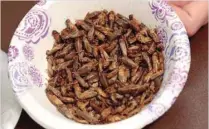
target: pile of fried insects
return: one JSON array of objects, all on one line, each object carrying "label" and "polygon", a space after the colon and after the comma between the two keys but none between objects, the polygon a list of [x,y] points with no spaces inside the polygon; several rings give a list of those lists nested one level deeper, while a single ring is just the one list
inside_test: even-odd
[{"label": "pile of fried insects", "polygon": [[46,95],[53,105],[55,105],[59,112],[60,112],[68,118],[80,123],[89,124],[102,124],[114,122],[122,120],[132,116],[137,113],[147,104],[151,102],[161,85],[164,68],[163,45],[160,41],[156,31],[156,29],[150,29],[144,24],[136,20],[132,14],[128,18],[118,13],[117,14],[113,11],[102,10],[87,13],[84,20],[77,20],[74,25],[68,18],[65,23],[67,27],[60,32],[54,30],[52,34],[54,38],[55,42],[52,49],[46,52],[48,64],[48,74],[49,78],[46,90]]}]

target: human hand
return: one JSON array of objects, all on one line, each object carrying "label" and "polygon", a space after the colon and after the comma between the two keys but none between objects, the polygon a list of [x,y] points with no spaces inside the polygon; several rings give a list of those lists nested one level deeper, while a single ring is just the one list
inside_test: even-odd
[{"label": "human hand", "polygon": [[172,6],[172,7],[176,12],[178,16],[179,16],[183,23],[186,29],[189,36],[193,36],[202,26],[208,23],[208,1],[169,1],[168,4]]}]

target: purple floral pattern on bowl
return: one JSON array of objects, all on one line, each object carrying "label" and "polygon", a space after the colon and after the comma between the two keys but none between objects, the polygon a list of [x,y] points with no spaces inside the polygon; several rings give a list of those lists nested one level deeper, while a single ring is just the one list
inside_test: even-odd
[{"label": "purple floral pattern on bowl", "polygon": [[30,76],[33,83],[34,84],[37,86],[41,87],[43,85],[42,78],[42,77],[39,70],[34,66],[30,66],[32,67],[29,67],[28,71]]},{"label": "purple floral pattern on bowl", "polygon": [[174,68],[172,72],[169,76],[169,80],[171,80],[171,81],[166,83],[171,84],[177,84],[182,88],[183,87],[185,83],[185,79],[187,79],[188,73],[189,72],[178,68]]},{"label": "purple floral pattern on bowl", "polygon": [[152,14],[156,17],[154,18],[159,21],[164,23],[165,21],[167,25],[168,24],[168,20],[176,18],[176,16],[174,12],[170,6],[168,6],[166,1],[162,0],[152,0],[154,1],[150,2],[150,6],[152,10]]},{"label": "purple floral pattern on bowl", "polygon": [[18,62],[9,66],[10,79],[12,80],[13,88],[14,92],[18,95],[25,92],[28,89],[33,87],[31,86],[36,86],[41,87],[43,84],[42,79],[42,75],[41,75],[39,70],[34,66],[31,66],[27,63],[29,62]]},{"label": "purple floral pattern on bowl", "polygon": [[165,29],[160,26],[158,26],[157,29],[157,33],[159,37],[161,42],[165,45],[166,44],[168,39],[167,34]]},{"label": "purple floral pattern on bowl", "polygon": [[188,56],[188,51],[183,47],[174,46],[172,49],[170,54],[171,60],[175,60],[175,61],[179,60],[183,60],[186,58],[183,58]]},{"label": "purple floral pattern on bowl", "polygon": [[170,36],[169,41],[169,42],[173,42],[172,45],[176,45],[182,43],[180,44],[187,45],[188,48],[189,44],[189,40],[188,40],[186,32],[181,32],[183,33],[174,33]]},{"label": "purple floral pattern on bowl", "polygon": [[18,37],[20,39],[18,40],[23,40],[27,43],[31,43],[31,42],[35,44],[39,42],[40,39],[45,37],[47,35],[50,23],[50,19],[44,10],[37,9],[33,9],[28,13],[27,13],[23,20],[18,27],[14,35]]},{"label": "purple floral pattern on bowl", "polygon": [[165,111],[166,110],[165,106],[159,103],[152,103],[148,106],[149,112],[150,110],[150,115],[152,115],[153,119],[157,118],[162,115]]},{"label": "purple floral pattern on bowl", "polygon": [[25,91],[27,88],[31,86],[31,84],[28,78],[27,79],[28,73],[28,64],[24,62],[17,62],[19,63],[15,63],[14,65],[9,66],[10,77],[11,81],[12,79],[13,89],[16,94],[18,94]]},{"label": "purple floral pattern on bowl", "polygon": [[34,51],[32,47],[26,44],[27,45],[23,46],[23,53],[25,57],[26,60],[31,61],[33,58],[34,60]]},{"label": "purple floral pattern on bowl", "polygon": [[9,46],[8,53],[9,62],[10,61],[14,61],[12,60],[16,59],[19,54],[19,50],[14,46]]},{"label": "purple floral pattern on bowl", "polygon": [[191,57],[189,56],[190,50],[188,49],[189,45],[189,41],[186,34],[184,33],[174,33],[170,36],[169,40],[169,44],[170,43],[165,50],[165,54],[166,58],[170,59],[169,60],[179,61],[183,62],[191,60],[187,58]]},{"label": "purple floral pattern on bowl", "polygon": [[179,21],[172,23],[171,28],[172,30],[176,31],[181,29],[182,27],[183,29],[183,24]]}]

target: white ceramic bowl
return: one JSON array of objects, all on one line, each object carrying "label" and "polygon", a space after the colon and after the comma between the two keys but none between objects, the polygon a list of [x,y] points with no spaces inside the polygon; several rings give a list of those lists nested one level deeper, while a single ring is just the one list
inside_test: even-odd
[{"label": "white ceramic bowl", "polygon": [[[142,128],[155,120],[165,113],[172,105],[183,88],[186,81],[190,65],[190,46],[187,34],[182,23],[176,14],[167,3],[162,0],[115,0],[75,0],[61,1],[55,0],[57,1],[42,1],[33,7],[26,15],[20,23],[13,36],[9,50],[8,57],[9,55],[9,68],[10,78],[13,84],[13,89],[21,105],[34,120],[45,128],[56,129],[65,129],[69,128],[76,129],[88,129],[92,128],[99,129],[137,129]],[[72,20],[83,18],[88,11],[102,10],[101,9],[113,10],[124,15],[134,14],[136,18],[150,27],[158,27],[158,34],[165,47],[164,56],[165,54],[165,71],[162,86],[160,90],[150,104],[143,108],[143,110],[137,114],[125,120],[109,124],[101,125],[86,125],[80,124],[66,118],[58,112],[54,106],[49,101],[46,96],[45,91],[47,80],[46,81],[47,76],[46,71],[47,67],[46,54],[45,56],[46,51],[52,47],[53,43],[53,39],[51,35],[53,29],[61,31],[65,26],[64,22],[68,17]]]}]

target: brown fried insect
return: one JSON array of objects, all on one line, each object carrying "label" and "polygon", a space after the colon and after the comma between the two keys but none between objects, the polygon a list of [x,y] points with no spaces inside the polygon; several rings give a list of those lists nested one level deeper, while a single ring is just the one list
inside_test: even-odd
[{"label": "brown fried insect", "polygon": [[134,100],[133,100],[128,103],[128,107],[121,113],[124,115],[128,115],[129,113],[130,112],[135,109],[136,105],[137,107],[137,102]]},{"label": "brown fried insect", "polygon": [[110,85],[114,84],[118,77],[118,75],[117,75],[113,77],[108,80],[108,84]]},{"label": "brown fried insect", "polygon": [[50,50],[51,51],[47,50],[46,55],[48,55],[48,56],[53,54],[60,50],[64,47],[64,44],[59,44],[57,45]]},{"label": "brown fried insect", "polygon": [[128,22],[127,22],[124,20],[116,17],[116,18],[115,22],[120,26],[124,28],[127,28],[128,26]]},{"label": "brown fried insect", "polygon": [[137,40],[142,43],[145,44],[149,43],[153,40],[149,37],[147,36],[142,35],[144,34],[138,33],[136,36]]},{"label": "brown fried insect", "polygon": [[136,36],[134,34],[130,34],[130,35],[127,40],[128,40],[129,44],[132,44],[136,42],[137,40]]},{"label": "brown fried insect", "polygon": [[87,14],[85,18],[86,19],[88,19],[93,18],[97,16],[102,12],[100,11],[93,11],[95,12],[87,13]]},{"label": "brown fried insect", "polygon": [[153,42],[149,49],[148,48],[148,53],[151,54],[153,54],[156,50],[156,43]]},{"label": "brown fried insect", "polygon": [[64,103],[59,99],[58,98],[56,95],[54,95],[50,92],[46,91],[46,94],[51,103],[55,105],[56,106],[62,105]]},{"label": "brown fried insect", "polygon": [[129,23],[132,28],[137,32],[140,30],[140,23],[132,16],[134,15],[129,15],[129,19],[130,19]]},{"label": "brown fried insect", "polygon": [[97,96],[97,92],[93,90],[87,90],[82,93],[81,90],[81,88],[77,82],[75,85],[74,83],[74,87],[73,85],[75,92],[75,93],[77,97],[78,98],[82,100],[91,98]]},{"label": "brown fried insect", "polygon": [[75,58],[74,56],[72,60],[73,62],[73,66],[72,66],[75,71],[79,69],[78,68],[82,65],[79,63],[79,56],[75,56]]},{"label": "brown fried insect", "polygon": [[113,77],[117,75],[118,71],[118,69],[116,69],[107,74],[107,76],[106,76],[108,79]]},{"label": "brown fried insect", "polygon": [[55,55],[55,58],[61,58],[65,57],[65,55],[69,53],[69,51],[73,48],[73,44],[66,44],[68,45],[64,47],[62,51],[58,51]]},{"label": "brown fried insect", "polygon": [[76,26],[69,20],[71,19],[67,19],[65,22],[65,23],[68,29],[69,27],[70,31],[73,31],[71,32],[76,31],[78,30]]},{"label": "brown fried insect", "polygon": [[98,63],[91,60],[92,61],[88,63],[83,65],[83,66],[79,68],[77,72],[78,72],[79,75],[83,75],[89,73],[97,64]]},{"label": "brown fried insect", "polygon": [[92,53],[92,47],[87,38],[85,37],[83,37],[84,46],[86,50],[88,53]]},{"label": "brown fried insect", "polygon": [[112,32],[112,28],[111,30],[110,28],[97,25],[96,24],[95,28],[102,33],[108,37],[110,41],[111,41],[117,37],[117,35]]},{"label": "brown fried insect", "polygon": [[164,57],[162,53],[158,52],[159,59],[160,67],[161,70],[164,70]]},{"label": "brown fried insect", "polygon": [[154,73],[158,71],[160,67],[160,63],[158,59],[158,54],[155,52],[152,56],[153,67],[153,71]]},{"label": "brown fried insect", "polygon": [[92,87],[94,87],[94,88],[99,86],[99,82],[97,82],[99,81],[95,82],[89,85]]},{"label": "brown fried insect", "polygon": [[58,105],[57,107],[58,111],[59,111],[68,118],[72,119],[73,117],[74,119],[73,110],[69,110],[66,105],[62,104],[63,105]]},{"label": "brown fried insect", "polygon": [[149,70],[150,72],[152,69],[152,67],[151,60],[147,53],[146,52],[142,52],[143,59],[147,62]]},{"label": "brown fried insect", "polygon": [[135,67],[137,68],[132,68],[131,71],[131,77],[135,76],[139,68],[140,67]]},{"label": "brown fried insect", "polygon": [[89,80],[88,79],[88,84],[91,84],[96,83],[100,80],[99,79],[97,75],[96,77]]},{"label": "brown fried insect", "polygon": [[103,26],[104,25],[106,24],[107,19],[107,15],[103,12],[99,14],[98,17],[98,24]]},{"label": "brown fried insect", "polygon": [[105,40],[105,36],[100,32],[96,30],[95,29],[95,34],[99,40],[104,41]]},{"label": "brown fried insect", "polygon": [[101,57],[107,61],[111,60],[110,59],[109,55],[107,53],[101,46],[99,49],[99,50],[101,54]]},{"label": "brown fried insect", "polygon": [[68,67],[66,70],[68,77],[67,77],[69,82],[71,82],[69,83],[73,82],[72,73],[70,69]]},{"label": "brown fried insect", "polygon": [[162,82],[162,76],[160,76],[154,79],[155,87],[155,92],[153,93],[155,93],[160,89]]},{"label": "brown fried insect", "polygon": [[81,26],[85,31],[89,31],[91,28],[87,23],[86,24],[84,20],[76,20],[76,24],[77,26]]},{"label": "brown fried insect", "polygon": [[120,38],[119,42],[121,51],[122,51],[123,56],[127,56],[127,49],[126,44],[124,38]]},{"label": "brown fried insect", "polygon": [[61,97],[61,92],[57,89],[51,86],[49,86],[48,85],[47,90],[51,92],[58,97]]},{"label": "brown fried insect", "polygon": [[65,28],[67,29],[63,29],[61,33],[62,40],[63,39],[76,38],[80,37],[84,35],[83,31],[78,31],[77,29],[73,31],[75,32],[71,32],[69,29]]},{"label": "brown fried insect", "polygon": [[90,101],[90,105],[96,112],[100,113],[103,109],[104,108],[100,105],[99,101],[95,100],[97,99],[93,99]]},{"label": "brown fried insect", "polygon": [[103,74],[105,73],[99,72],[99,79],[102,86],[106,88],[108,87],[108,82],[106,76]]},{"label": "brown fried insect", "polygon": [[93,90],[88,90],[84,91],[81,95],[80,93],[79,99],[85,99],[92,98],[96,96],[97,96],[97,92]]},{"label": "brown fried insect", "polygon": [[81,85],[82,86],[86,88],[90,87],[89,86],[88,83],[86,83],[84,79],[76,72],[73,73],[73,74],[77,80]]},{"label": "brown fried insect", "polygon": [[76,56],[76,52],[74,51],[73,51],[71,52],[70,53],[65,55],[64,58],[66,61],[70,60],[74,59],[72,58]]},{"label": "brown fried insect", "polygon": [[123,93],[130,93],[139,92],[143,92],[147,89],[149,85],[147,84],[141,85],[137,85],[131,84],[128,86],[118,88],[118,92]]},{"label": "brown fried insect", "polygon": [[118,70],[119,68],[118,73],[118,79],[122,82],[124,83],[127,82],[128,78],[130,75],[129,70],[123,65],[119,66]]},{"label": "brown fried insect", "polygon": [[101,112],[102,119],[103,118],[104,119],[108,117],[110,114],[111,116],[112,110],[112,109],[113,108],[109,107],[105,109]]},{"label": "brown fried insect", "polygon": [[55,30],[53,30],[52,33],[52,35],[54,39],[57,43],[61,43],[61,39],[62,40],[60,35],[59,32],[58,32]]},{"label": "brown fried insect", "polygon": [[151,80],[153,80],[159,76],[161,76],[163,74],[163,70],[160,70],[154,73],[152,72],[154,71],[151,71],[145,76],[144,81],[147,82]]},{"label": "brown fried insect", "polygon": [[97,59],[99,55],[99,50],[97,46],[92,46],[93,48],[93,53],[92,51],[93,56]]},{"label": "brown fried insect", "polygon": [[127,107],[124,105],[120,105],[122,106],[119,106],[114,109],[112,114],[122,113],[121,112]]},{"label": "brown fried insect", "polygon": [[132,68],[136,68],[137,66],[137,64],[132,60],[127,57],[122,57],[121,60],[124,64]]},{"label": "brown fried insect", "polygon": [[67,61],[57,65],[56,68],[56,70],[59,70],[67,68],[67,67],[72,65],[73,64],[73,60],[68,60],[70,61]]},{"label": "brown fried insect", "polygon": [[148,32],[149,36],[157,43],[161,41],[160,40],[157,34],[154,29],[150,29]]},{"label": "brown fried insect", "polygon": [[72,103],[76,101],[72,98],[68,97],[62,97],[59,99],[65,103]]},{"label": "brown fried insect", "polygon": [[60,88],[62,96],[64,96],[65,97],[67,93],[67,87],[64,85],[65,86],[61,86]]},{"label": "brown fried insect", "polygon": [[118,66],[117,58],[116,54],[113,58],[113,60],[109,66],[108,68],[109,70],[113,70],[117,68]]},{"label": "brown fried insect", "polygon": [[88,112],[80,110],[81,109],[76,108],[75,112],[76,114],[77,115],[82,118],[89,122],[94,124],[99,122],[99,120],[94,117],[91,116],[91,114],[90,116]]},{"label": "brown fried insect", "polygon": [[90,72],[85,78],[85,80],[88,80],[93,79],[97,77],[98,77],[98,73],[96,72]]},{"label": "brown fried insect", "polygon": [[133,110],[128,113],[129,118],[131,116],[132,116],[137,113],[142,109],[142,106],[139,106],[137,107]]},{"label": "brown fried insect", "polygon": [[89,101],[84,102],[78,101],[76,102],[78,103],[76,103],[78,107],[79,108],[83,111],[86,111],[86,108],[89,103]]},{"label": "brown fried insect", "polygon": [[96,90],[98,93],[100,95],[105,98],[109,97],[108,96],[101,88],[97,87]]},{"label": "brown fried insect", "polygon": [[91,41],[93,41],[94,37],[95,30],[94,27],[90,27],[92,28],[88,31],[88,35],[86,36],[88,36],[88,40]]},{"label": "brown fried insect", "polygon": [[132,29],[128,29],[126,33],[124,35],[126,38],[130,36],[132,33]]},{"label": "brown fried insect", "polygon": [[117,90],[114,84],[112,85],[111,85],[105,89],[105,92],[109,93],[109,94],[117,92]]},{"label": "brown fried insect", "polygon": [[115,19],[115,15],[114,11],[110,11],[109,14],[109,20],[110,28],[113,28],[113,26]]},{"label": "brown fried insect", "polygon": [[132,83],[136,84],[139,80],[142,75],[143,71],[144,70],[140,67],[136,73],[132,76],[131,81]]},{"label": "brown fried insect", "polygon": [[110,122],[114,122],[119,121],[123,119],[123,117],[119,115],[111,115],[107,117],[107,120]]},{"label": "brown fried insect", "polygon": [[109,46],[105,48],[105,51],[109,53],[110,52],[117,46],[117,41],[115,40],[113,40]]},{"label": "brown fried insect", "polygon": [[129,21],[129,19],[121,14],[119,13],[117,13],[117,17],[118,17],[128,23]]},{"label": "brown fried insect", "polygon": [[64,62],[65,60],[62,58],[58,59],[60,58],[56,59],[55,63],[58,64],[60,64]]},{"label": "brown fried insect", "polygon": [[111,53],[110,51],[110,56],[115,56],[116,55],[117,56],[119,48],[119,46],[117,44],[116,46],[112,51]]}]

